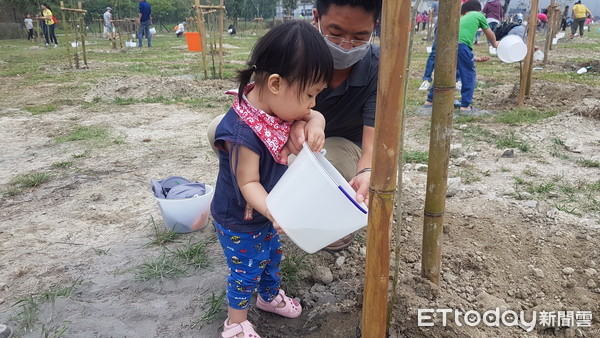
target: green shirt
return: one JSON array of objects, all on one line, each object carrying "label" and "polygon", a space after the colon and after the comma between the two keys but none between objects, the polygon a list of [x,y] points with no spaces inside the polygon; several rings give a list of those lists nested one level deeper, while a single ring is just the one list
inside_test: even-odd
[{"label": "green shirt", "polygon": [[463,43],[467,45],[471,48],[473,47],[473,43],[476,33],[479,28],[484,29],[489,28],[486,17],[480,12],[472,11],[467,13],[460,18],[459,35],[459,43]]}]

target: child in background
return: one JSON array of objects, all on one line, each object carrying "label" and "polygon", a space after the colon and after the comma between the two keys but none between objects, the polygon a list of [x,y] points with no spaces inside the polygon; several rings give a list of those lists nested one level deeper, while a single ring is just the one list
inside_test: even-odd
[{"label": "child in background", "polygon": [[[473,40],[478,29],[481,28],[486,37],[493,47],[497,48],[498,44],[493,33],[489,27],[486,18],[481,12],[481,4],[476,0],[471,0],[464,3],[461,8],[461,15],[459,30],[459,39],[457,61],[457,70],[460,74],[462,84],[461,91],[460,113],[467,114],[477,114],[478,110],[471,106],[474,91],[476,82],[476,73],[474,57],[472,50]],[[434,87],[431,86],[428,97],[422,108],[431,108],[433,103],[433,97]]]},{"label": "child in background", "polygon": [[305,21],[289,21],[275,27],[257,41],[248,63],[249,67],[237,73],[240,85],[233,105],[216,128],[214,145],[218,148],[219,170],[214,197],[211,208],[215,228],[229,267],[229,274],[227,282],[228,317],[225,321],[222,337],[259,337],[247,317],[252,293],[258,288],[256,306],[262,310],[275,313],[288,318],[296,318],[302,313],[301,305],[279,288],[281,279],[279,267],[282,255],[278,233],[280,229],[267,208],[266,197],[288,167],[280,154],[289,136],[291,123],[296,120],[308,121],[304,130],[310,147],[314,152],[323,148],[325,120],[320,113],[311,109],[315,104],[316,96],[332,78],[333,62],[331,54],[323,38],[316,29]]},{"label": "child in background", "polygon": [[30,40],[34,38],[33,33],[33,21],[30,14],[27,14],[26,18],[24,19],[24,23],[28,32],[28,38],[26,39]]}]

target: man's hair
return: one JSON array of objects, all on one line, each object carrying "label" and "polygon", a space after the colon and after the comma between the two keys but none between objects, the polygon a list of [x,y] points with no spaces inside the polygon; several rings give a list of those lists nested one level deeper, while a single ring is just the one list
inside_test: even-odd
[{"label": "man's hair", "polygon": [[461,15],[463,15],[469,12],[474,11],[481,11],[482,9],[480,2],[477,0],[471,0],[462,4],[461,11]]},{"label": "man's hair", "polygon": [[374,18],[375,23],[381,14],[382,0],[317,0],[316,5],[317,10],[319,15],[323,15],[327,14],[328,10],[331,5],[357,7],[362,8],[368,13],[372,13]]}]

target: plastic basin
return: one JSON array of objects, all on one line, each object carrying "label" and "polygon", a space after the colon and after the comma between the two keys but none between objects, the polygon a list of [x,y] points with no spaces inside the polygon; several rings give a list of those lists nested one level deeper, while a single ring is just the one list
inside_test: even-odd
[{"label": "plastic basin", "polygon": [[181,199],[165,199],[154,197],[158,204],[162,215],[165,226],[167,230],[179,233],[187,233],[200,230],[207,225],[210,212],[210,206],[214,193],[214,188],[206,183],[206,192],[203,196]]},{"label": "plastic basin", "polygon": [[322,154],[312,152],[305,143],[303,148],[291,165],[266,198],[267,207],[274,218],[291,240],[299,247],[309,253],[313,253],[351,233],[367,225],[367,208],[365,204],[357,202],[354,198],[356,193],[342,176]]},{"label": "plastic basin", "polygon": [[527,46],[519,36],[515,35],[508,35],[500,40],[497,50],[497,55],[500,60],[506,63],[518,62],[524,59],[527,53]]}]

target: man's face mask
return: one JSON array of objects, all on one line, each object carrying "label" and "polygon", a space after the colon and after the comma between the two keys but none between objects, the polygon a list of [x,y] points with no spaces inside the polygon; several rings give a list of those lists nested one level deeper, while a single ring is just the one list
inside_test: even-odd
[{"label": "man's face mask", "polygon": [[[323,34],[320,21],[319,21],[318,28],[325,41],[329,48],[332,55],[335,69],[347,69],[362,59],[368,51],[371,43],[372,35],[368,41],[358,40],[346,40],[342,38]],[[344,49],[341,45],[344,43],[351,43],[353,47],[348,50]],[[337,43],[331,41],[337,39]]]}]

